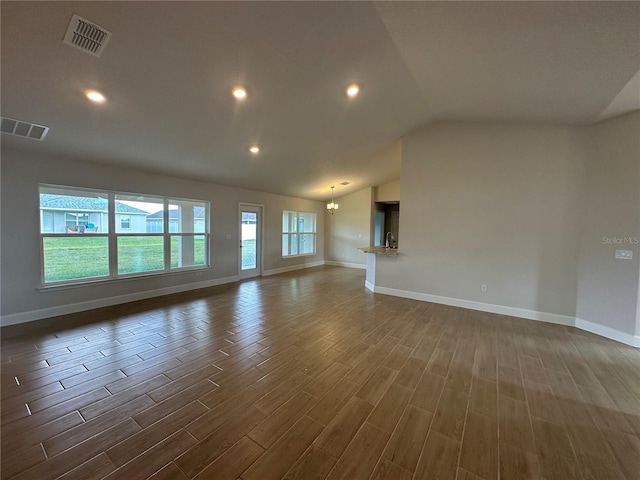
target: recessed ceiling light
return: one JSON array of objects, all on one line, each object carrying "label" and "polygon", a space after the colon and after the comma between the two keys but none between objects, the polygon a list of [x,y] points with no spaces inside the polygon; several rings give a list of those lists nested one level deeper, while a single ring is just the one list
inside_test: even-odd
[{"label": "recessed ceiling light", "polygon": [[106,100],[105,96],[101,93],[97,91],[93,90],[87,90],[85,93],[86,97],[90,100],[95,103],[104,103]]},{"label": "recessed ceiling light", "polygon": [[260,152],[260,150],[259,146],[255,145],[252,145],[249,149],[250,152],[254,154],[256,154]]},{"label": "recessed ceiling light", "polygon": [[246,89],[243,87],[237,86],[239,87],[235,87],[232,91],[233,96],[238,99],[242,99],[246,98],[247,94]]},{"label": "recessed ceiling light", "polygon": [[357,96],[359,92],[359,86],[355,84],[352,84],[347,88],[346,92],[348,96],[353,97]]}]

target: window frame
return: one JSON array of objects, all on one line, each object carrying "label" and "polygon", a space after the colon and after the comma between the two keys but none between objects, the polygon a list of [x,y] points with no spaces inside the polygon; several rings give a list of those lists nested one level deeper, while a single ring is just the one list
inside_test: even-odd
[{"label": "window frame", "polygon": [[[281,231],[281,239],[283,239],[286,234],[287,238],[288,250],[291,251],[291,237],[296,234],[297,238],[297,253],[293,254],[284,254],[282,247],[284,242],[281,240],[280,248],[281,248],[281,258],[285,259],[312,256],[317,254],[317,212],[307,211],[282,210],[282,226],[284,223],[284,216],[292,213],[296,215],[296,226],[294,231]],[[299,220],[301,215],[313,215],[313,231],[308,230],[300,231],[299,228]],[[313,241],[314,245],[313,252],[300,253],[302,244],[303,244],[305,235],[313,235]],[[291,230],[290,225],[287,229]]]},{"label": "window frame", "polygon": [[[173,196],[126,192],[49,184],[39,184],[38,195],[40,213],[39,218],[40,278],[40,288],[44,289],[60,287],[79,286],[144,277],[168,275],[192,271],[211,269],[210,201],[202,199],[184,198]],[[43,189],[59,190],[67,192],[63,195],[73,196],[73,192],[106,196],[108,203],[106,215],[108,225],[107,232],[73,233],[43,232],[43,211],[40,201],[40,195]],[[45,265],[44,244],[46,238],[77,238],[107,238],[107,248],[109,271],[109,275],[54,281],[45,281]],[[181,234],[204,237],[204,250],[205,261],[203,265],[190,265],[171,268],[171,237],[177,235],[169,231],[169,205],[172,200],[179,200],[201,204],[204,209],[204,232]],[[163,208],[163,232],[144,232],[116,231],[116,217],[119,213],[116,209],[116,198],[118,196],[140,196],[146,198],[161,199]],[[163,247],[163,269],[126,273],[118,273],[118,239],[127,237],[162,237],[164,242]],[[66,230],[66,213],[80,213],[64,208]],[[131,218],[130,227],[124,230],[131,230]]]}]

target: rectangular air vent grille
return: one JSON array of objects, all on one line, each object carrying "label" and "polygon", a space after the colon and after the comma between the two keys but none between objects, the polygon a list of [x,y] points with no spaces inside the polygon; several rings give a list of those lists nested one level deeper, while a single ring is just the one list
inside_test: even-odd
[{"label": "rectangular air vent grille", "polygon": [[1,124],[0,129],[2,133],[38,140],[43,140],[49,131],[49,127],[30,123],[9,118],[1,117]]},{"label": "rectangular air vent grille", "polygon": [[111,36],[111,32],[75,14],[74,14],[63,39],[64,43],[68,44],[93,55],[99,57],[102,53],[107,43]]}]

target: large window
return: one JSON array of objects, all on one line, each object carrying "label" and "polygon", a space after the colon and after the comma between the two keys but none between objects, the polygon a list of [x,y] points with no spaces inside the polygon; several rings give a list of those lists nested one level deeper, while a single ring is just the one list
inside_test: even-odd
[{"label": "large window", "polygon": [[282,236],[282,256],[286,257],[306,255],[314,254],[316,250],[316,214],[309,212],[298,212],[285,210],[283,213]]},{"label": "large window", "polygon": [[76,283],[91,280],[116,278],[135,275],[164,273],[172,270],[200,268],[209,266],[209,203],[205,201],[81,189],[66,187],[40,185],[40,206],[43,284]]}]

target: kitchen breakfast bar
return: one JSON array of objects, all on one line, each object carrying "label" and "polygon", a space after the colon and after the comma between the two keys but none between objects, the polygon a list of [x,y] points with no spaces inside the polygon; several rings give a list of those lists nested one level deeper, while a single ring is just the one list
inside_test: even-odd
[{"label": "kitchen breakfast bar", "polygon": [[375,285],[375,277],[377,257],[397,257],[399,253],[397,248],[393,248],[381,246],[368,246],[358,248],[358,250],[366,254],[367,254],[366,269],[366,274],[365,285],[367,289],[374,291]]}]

